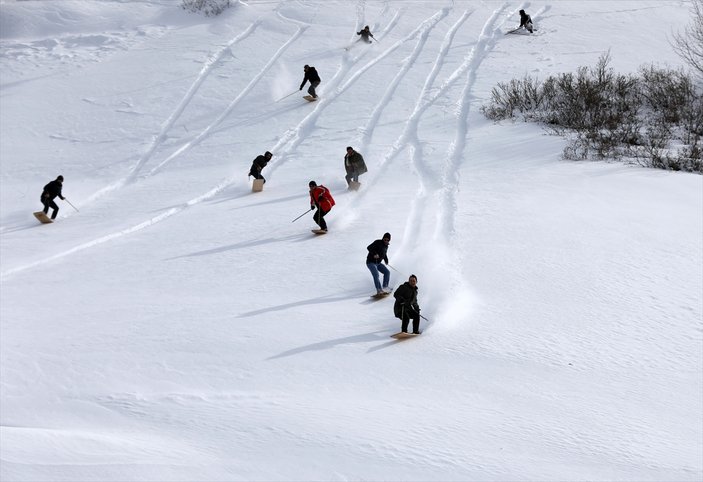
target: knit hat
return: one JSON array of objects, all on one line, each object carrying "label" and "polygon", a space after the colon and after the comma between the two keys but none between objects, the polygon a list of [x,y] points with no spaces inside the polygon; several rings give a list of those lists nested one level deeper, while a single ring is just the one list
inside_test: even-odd
[{"label": "knit hat", "polygon": [[60,174],[57,178],[57,180],[63,182],[64,180],[63,176],[61,175]]},{"label": "knit hat", "polygon": [[383,235],[382,239],[386,239],[390,240],[391,238],[391,234],[387,232]]},{"label": "knit hat", "polygon": [[309,183],[309,187],[313,187],[317,186],[317,185],[315,181],[310,181]]}]

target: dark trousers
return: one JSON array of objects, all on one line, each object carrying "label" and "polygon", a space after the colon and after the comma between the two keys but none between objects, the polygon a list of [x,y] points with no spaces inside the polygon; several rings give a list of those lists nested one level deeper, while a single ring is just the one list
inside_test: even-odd
[{"label": "dark trousers", "polygon": [[351,181],[357,182],[358,184],[359,180],[359,174],[355,171],[347,171],[345,178],[349,186],[351,183]]},{"label": "dark trousers", "polygon": [[418,313],[413,310],[406,310],[408,309],[402,311],[402,325],[401,329],[403,332],[407,332],[408,326],[411,318],[413,322],[413,333],[419,333],[420,317],[419,313]]},{"label": "dark trousers", "polygon": [[315,89],[321,83],[319,82],[310,82],[310,86],[307,91],[309,95],[310,95],[315,98],[317,97]]},{"label": "dark trousers", "polygon": [[323,210],[319,207],[318,207],[316,212],[314,213],[313,218],[315,222],[319,225],[320,229],[325,230],[327,230],[327,225],[325,219],[324,221],[324,216],[329,212]]},{"label": "dark trousers", "polygon": [[261,175],[261,173],[250,172],[250,175],[254,177],[256,179],[260,179],[264,181],[264,183],[266,182],[265,178]]},{"label": "dark trousers", "polygon": [[46,199],[42,198],[41,201],[44,206],[43,213],[48,214],[49,207],[53,209],[51,219],[55,219],[59,210],[59,208],[54,201],[54,200],[46,198]]}]

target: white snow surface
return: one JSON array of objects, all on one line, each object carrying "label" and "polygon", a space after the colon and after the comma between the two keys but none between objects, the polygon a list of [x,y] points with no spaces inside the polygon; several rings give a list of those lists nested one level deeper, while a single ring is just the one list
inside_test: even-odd
[{"label": "white snow surface", "polygon": [[[0,477],[3,481],[244,480],[699,480],[703,478],[703,176],[610,163],[561,161],[564,140],[526,122],[489,122],[480,112],[498,81],[572,71],[609,51],[617,72],[634,72],[644,64],[683,67],[668,39],[690,21],[690,1],[572,1],[536,2],[267,0],[240,2],[215,19],[184,12],[176,0],[1,0],[0,5],[0,317]],[[391,286],[417,274],[423,335],[399,342],[388,336],[400,330],[391,298],[373,302],[374,287],[365,263],[367,244],[390,231]],[[327,236],[315,236],[309,210],[308,181],[325,184],[336,198]],[[62,173],[65,195],[77,210],[62,200],[56,224],[40,225],[34,218],[42,186]],[[358,192],[347,192],[342,159],[348,144],[363,154],[369,169]],[[264,192],[253,193],[247,175],[252,159],[267,150],[273,152]],[[317,103],[307,103],[298,90],[305,63],[316,67],[322,78]],[[504,35],[518,24],[521,7],[533,15],[535,35]],[[356,42],[361,27],[368,24],[378,41],[368,45]]]}]

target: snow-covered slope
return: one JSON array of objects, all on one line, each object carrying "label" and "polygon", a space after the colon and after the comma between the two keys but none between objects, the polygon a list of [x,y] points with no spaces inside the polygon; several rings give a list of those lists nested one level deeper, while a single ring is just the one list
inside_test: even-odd
[{"label": "snow-covered slope", "polygon": [[[529,74],[546,75],[592,64],[609,48],[615,69],[630,72],[648,62],[680,66],[666,38],[690,20],[687,1],[552,2],[241,1],[217,19],[187,14],[173,1],[2,0],[0,6],[0,479],[18,480],[700,480],[703,476],[703,178],[697,175],[649,170],[612,163],[572,163],[559,160],[564,141],[531,124],[492,124],[478,112],[496,83]],[[386,232],[393,233],[389,254],[393,287],[417,274],[424,335],[401,343],[388,337],[400,328],[391,299],[372,301],[373,283],[365,264],[366,246]],[[43,184],[63,174],[65,195],[80,212],[61,200],[58,223],[40,226],[33,217]],[[327,236],[315,237],[309,210],[308,181],[325,184],[336,198]],[[342,158],[349,144],[363,154],[369,169],[358,192],[347,192]],[[252,193],[247,175],[252,159],[267,150],[273,152],[264,192]],[[319,102],[307,104],[299,90],[304,64],[315,65],[322,79]],[[531,14],[539,30],[532,36],[504,35],[517,25],[521,7]],[[367,24],[378,40],[369,46],[355,41]]]}]

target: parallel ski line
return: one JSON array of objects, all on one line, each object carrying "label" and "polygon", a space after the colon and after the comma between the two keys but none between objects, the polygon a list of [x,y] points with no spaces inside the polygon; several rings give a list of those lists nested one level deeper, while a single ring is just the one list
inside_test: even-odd
[{"label": "parallel ski line", "polygon": [[278,50],[269,60],[265,66],[260,70],[258,74],[251,79],[249,83],[216,119],[204,129],[191,141],[185,144],[150,171],[148,175],[152,175],[156,173],[168,163],[197,145],[209,136],[212,130],[221,124],[244,97],[249,94],[262,78],[278,60],[294,41],[302,35],[309,26],[299,26],[296,31]]},{"label": "parallel ski line", "polygon": [[[454,139],[449,147],[443,168],[441,186],[438,198],[438,205],[434,235],[434,245],[444,244],[446,249],[440,249],[436,251],[445,254],[437,259],[437,265],[444,275],[445,285],[439,296],[438,304],[445,313],[466,313],[466,300],[471,299],[469,288],[459,268],[464,257],[463,250],[460,246],[455,227],[456,215],[459,211],[457,203],[460,181],[460,169],[463,162],[469,128],[468,118],[471,106],[471,97],[480,65],[487,56],[489,51],[503,35],[499,28],[494,26],[501,12],[506,8],[505,3],[502,8],[495,11],[489,20],[485,23],[478,40],[464,62],[467,71],[466,80],[459,99]],[[452,320],[452,317],[439,314],[442,319]],[[440,325],[447,329],[447,322]]]},{"label": "parallel ski line", "polygon": [[[202,195],[192,199],[179,207],[169,209],[168,211],[129,228],[80,244],[72,248],[31,263],[4,271],[0,275],[0,279],[5,279],[15,274],[59,259],[132,233],[151,226],[173,216],[194,205],[212,198],[225,189],[236,183],[236,179],[232,177],[225,180],[209,191]],[[270,60],[265,67],[255,79],[259,80],[286,48],[306,30],[308,26],[299,26],[295,34],[277,52]],[[126,179],[106,187],[99,192],[103,194],[117,189],[126,183]],[[221,115],[216,122],[210,125],[206,130],[212,129],[224,119],[230,108],[225,114]],[[249,84],[247,93],[255,83],[253,79]],[[231,108],[241,96],[241,94],[230,104]],[[253,30],[254,23],[248,28]],[[204,138],[202,131],[200,136]]]},{"label": "parallel ski line", "polygon": [[105,243],[141,230],[163,221],[177,214],[192,206],[211,199],[234,183],[234,178],[229,178],[201,196],[194,198],[179,206],[171,208],[165,212],[146,221],[137,224],[133,226],[78,245],[61,252],[25,265],[13,268],[0,273],[0,279],[4,280],[11,276],[21,272],[65,257]]},{"label": "parallel ski line", "polygon": [[440,184],[444,192],[444,201],[440,203],[442,211],[437,218],[437,234],[449,233],[452,238],[455,229],[454,222],[456,203],[456,197],[459,185],[459,170],[461,166],[466,145],[466,140],[469,129],[468,117],[470,110],[470,97],[475,83],[478,70],[480,65],[487,56],[489,48],[495,45],[500,34],[497,27],[492,26],[502,9],[495,11],[493,17],[486,22],[479,36],[479,40],[473,48],[466,61],[467,78],[459,102],[459,108],[457,114],[457,124],[455,130],[455,138],[449,148]]},{"label": "parallel ski line", "polygon": [[229,41],[224,47],[207,59],[198,76],[167,120],[163,123],[158,134],[153,139],[148,149],[140,158],[130,174],[127,177],[126,182],[130,182],[134,181],[141,170],[148,162],[166,137],[167,132],[171,129],[175,122],[181,115],[194,96],[211,72],[214,67],[228,50],[234,45],[249,36],[260,25],[261,20],[254,22],[243,32]]},{"label": "parallel ski line", "polygon": [[[360,77],[368,70],[376,64],[402,46],[404,42],[411,39],[421,33],[434,27],[442,18],[448,14],[448,9],[443,9],[438,12],[423,22],[414,30],[357,71],[340,87],[339,87],[328,96],[318,101],[314,110],[307,116],[294,128],[289,130],[273,148],[280,151],[286,146],[288,151],[293,151],[303,140],[303,136],[299,135],[303,129],[314,124],[328,104],[341,95]],[[268,169],[271,176],[276,169],[286,162],[285,155],[278,155],[283,158]],[[339,70],[335,76],[335,79],[347,71],[357,60],[353,58],[353,63],[346,67]],[[336,80],[337,84],[341,80]]]},{"label": "parallel ski line", "polygon": [[[4,279],[17,273],[53,261],[132,233],[153,225],[179,213],[191,206],[210,199],[236,182],[234,178],[229,178],[208,192],[185,203],[181,207],[172,208],[168,211],[134,226],[79,245],[67,250],[31,263],[8,270],[0,274],[0,279]],[[444,8],[424,22],[405,38],[409,39],[424,29],[430,29],[449,12]],[[401,40],[378,58],[367,65],[366,70],[399,47],[404,40]],[[310,113],[298,126],[304,125],[315,113]],[[297,38],[307,27],[300,27],[293,37]],[[341,92],[347,89],[351,84],[351,78],[344,86]],[[278,143],[285,145],[286,141],[282,140]],[[359,78],[357,74],[353,79]],[[115,189],[113,186],[110,190]]]},{"label": "parallel ski line", "polygon": [[[370,144],[373,133],[380,117],[382,113],[388,105],[402,79],[406,76],[410,69],[414,64],[425,45],[425,41],[423,38],[422,42],[418,41],[413,51],[403,64],[388,86],[386,90],[372,113],[369,120],[364,128],[362,128],[362,135],[360,141],[362,148]],[[471,13],[465,12],[460,21],[456,23],[452,30],[455,33],[458,28]],[[436,63],[432,70],[439,70]],[[449,42],[445,50],[445,54],[447,49],[451,42]],[[428,83],[426,79],[425,85]]]},{"label": "parallel ski line", "polygon": [[[368,182],[371,187],[381,180],[382,175],[388,168],[391,161],[410,144],[410,139],[416,129],[422,115],[436,100],[443,93],[450,87],[453,82],[445,82],[433,97],[430,93],[430,88],[439,72],[437,65],[443,63],[454,36],[458,29],[469,16],[471,13],[466,11],[447,33],[435,61],[435,66],[428,75],[411,114],[402,133],[398,137],[378,165],[377,174]],[[359,196],[363,198],[369,190],[359,193]],[[449,13],[445,10],[445,15]]]}]

